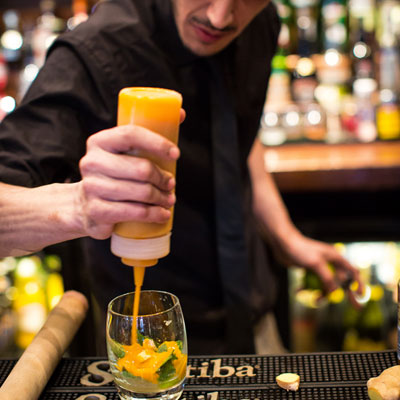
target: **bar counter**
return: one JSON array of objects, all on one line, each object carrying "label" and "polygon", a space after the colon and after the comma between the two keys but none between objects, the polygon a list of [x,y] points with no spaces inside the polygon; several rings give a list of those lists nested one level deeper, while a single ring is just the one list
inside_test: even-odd
[{"label": "bar counter", "polygon": [[[189,357],[188,378],[181,400],[226,400],[231,399],[240,400],[321,399],[368,400],[366,381],[370,378],[378,375],[385,369],[396,364],[396,352],[390,350],[378,352],[346,352],[269,355],[205,356],[197,357],[193,356]],[[62,358],[40,398],[42,400],[119,400],[108,369],[108,363],[105,359],[95,358]],[[278,387],[274,378],[285,371],[300,374],[300,389],[295,392],[288,392]],[[17,360],[0,360],[0,384],[2,384]]]},{"label": "bar counter", "polygon": [[369,190],[373,191],[385,189],[400,189],[400,140],[392,142],[333,144],[306,143],[290,144],[274,147],[266,147],[265,154],[265,168],[273,174],[278,186],[282,192],[299,192],[343,190],[351,191],[360,190]]}]

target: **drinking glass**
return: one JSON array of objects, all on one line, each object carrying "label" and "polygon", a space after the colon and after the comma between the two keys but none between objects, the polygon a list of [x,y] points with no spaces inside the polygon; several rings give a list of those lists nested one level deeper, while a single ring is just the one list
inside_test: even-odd
[{"label": "drinking glass", "polygon": [[134,292],[125,294],[115,298],[108,305],[106,330],[107,350],[112,374],[121,399],[126,400],[142,400],[146,399],[175,400],[181,396],[183,390],[187,364],[187,343],[185,325],[181,307],[178,298],[172,294],[160,291],[142,291],[140,295],[138,317],[133,317]]}]

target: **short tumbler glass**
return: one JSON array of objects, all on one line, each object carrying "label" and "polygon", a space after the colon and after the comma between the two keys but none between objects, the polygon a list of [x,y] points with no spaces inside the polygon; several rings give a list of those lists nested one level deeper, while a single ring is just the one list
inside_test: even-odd
[{"label": "short tumbler glass", "polygon": [[106,333],[108,357],[112,374],[121,399],[126,400],[142,400],[146,399],[175,400],[181,396],[183,390],[187,364],[187,343],[185,325],[181,307],[178,298],[172,294],[160,291],[141,291],[138,315],[135,319],[133,315],[134,292],[125,294],[115,298],[108,304]]}]

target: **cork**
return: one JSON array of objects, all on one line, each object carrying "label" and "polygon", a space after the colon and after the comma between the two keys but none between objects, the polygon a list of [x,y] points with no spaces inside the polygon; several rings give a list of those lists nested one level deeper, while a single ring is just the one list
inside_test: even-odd
[{"label": "cork", "polygon": [[38,399],[41,393],[84,319],[88,308],[88,302],[84,295],[76,291],[66,291],[60,301],[49,314],[43,326],[21,356],[0,389],[0,399],[5,400],[34,400]]}]

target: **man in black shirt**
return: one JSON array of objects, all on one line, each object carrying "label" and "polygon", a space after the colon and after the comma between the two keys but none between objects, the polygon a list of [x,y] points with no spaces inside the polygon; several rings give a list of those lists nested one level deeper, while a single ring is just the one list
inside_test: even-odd
[{"label": "man in black shirt", "polygon": [[[276,271],[270,267],[269,258],[262,236],[267,239],[275,256],[283,263],[312,269],[320,275],[328,291],[338,284],[326,264],[333,263],[339,275],[349,274],[358,281],[358,272],[329,245],[304,237],[292,224],[271,177],[264,169],[262,145],[256,137],[266,92],[271,60],[275,50],[280,25],[274,5],[267,0],[111,0],[100,2],[91,18],[71,32],[61,35],[49,51],[47,62],[17,110],[3,121],[0,132],[0,256],[28,254],[58,242],[84,237],[88,250],[92,292],[104,318],[108,300],[133,288],[132,272],[111,254],[109,240],[114,224],[123,221],[163,222],[171,216],[169,209],[175,202],[175,178],[148,161],[123,154],[132,149],[141,149],[167,159],[178,159],[175,214],[170,254],[146,272],[145,288],[166,290],[175,293],[181,300],[187,325],[191,353],[238,353],[253,352],[252,328],[259,318],[272,308],[276,300]],[[170,88],[181,92],[187,115],[180,132],[179,149],[155,133],[136,126],[115,127],[118,91],[128,86],[150,86]]]}]

